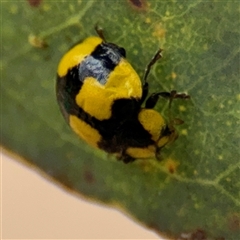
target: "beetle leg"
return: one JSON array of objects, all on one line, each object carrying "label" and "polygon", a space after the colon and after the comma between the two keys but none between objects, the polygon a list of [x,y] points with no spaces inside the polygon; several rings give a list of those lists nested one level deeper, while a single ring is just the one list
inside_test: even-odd
[{"label": "beetle leg", "polygon": [[165,98],[170,99],[171,94],[169,93],[171,92],[160,92],[158,93],[152,93],[147,100],[145,104],[145,108],[146,108],[150,109],[155,107],[156,104],[159,99],[159,97],[161,97]]},{"label": "beetle leg", "polygon": [[169,99],[169,108],[171,108],[171,106],[173,99],[179,98],[182,99],[189,99],[190,97],[190,96],[184,93],[177,93],[176,90],[172,90],[171,92],[160,92],[151,94],[147,100],[145,106],[145,108],[154,108],[160,96],[161,97],[168,99]]},{"label": "beetle leg", "polygon": [[135,161],[135,159],[127,154],[123,152],[121,155],[122,156],[117,156],[117,158],[119,161],[123,161],[125,164],[130,163],[134,161]]},{"label": "beetle leg", "polygon": [[189,99],[190,97],[190,96],[184,93],[177,93],[177,91],[175,90],[170,91],[172,92],[163,92],[155,93],[151,94],[149,98],[147,100],[145,106],[145,108],[151,109],[154,108],[160,96],[161,97],[169,99],[169,128],[174,132],[175,130],[174,125],[179,125],[183,123],[183,122],[181,119],[175,118],[172,117],[171,108],[171,106],[173,99],[179,98],[182,99]]}]

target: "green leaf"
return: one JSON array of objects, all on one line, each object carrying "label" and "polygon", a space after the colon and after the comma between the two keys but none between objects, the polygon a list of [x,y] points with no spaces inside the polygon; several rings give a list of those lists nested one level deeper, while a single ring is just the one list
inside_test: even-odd
[{"label": "green leaf", "polygon": [[[1,2],[2,65],[1,92],[1,145],[15,152],[65,186],[88,197],[119,207],[154,230],[170,238],[183,239],[238,239],[240,232],[240,201],[239,126],[240,112],[239,107],[240,97],[239,86],[240,46],[239,1],[173,1],[147,0],[129,1],[32,1],[17,1]],[[94,29],[95,23],[104,28],[107,40],[126,48],[128,58],[141,77],[146,65],[159,47],[164,48],[164,58],[153,68],[149,80],[151,92],[157,89],[167,91],[173,89],[191,94],[191,101],[175,100],[172,111],[176,117],[183,119],[185,124],[178,126],[179,139],[162,150],[162,161],[153,160],[139,160],[127,165],[99,150],[93,149],[77,137],[67,125],[60,113],[55,96],[55,82],[57,65],[62,55],[75,43],[91,35],[96,35]],[[167,101],[161,100],[155,108],[167,117]]]}]

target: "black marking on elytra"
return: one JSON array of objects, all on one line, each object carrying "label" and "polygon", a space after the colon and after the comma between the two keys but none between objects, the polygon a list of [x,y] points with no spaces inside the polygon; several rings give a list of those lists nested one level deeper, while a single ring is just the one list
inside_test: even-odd
[{"label": "black marking on elytra", "polygon": [[[80,119],[88,124],[99,132],[102,137],[100,142],[98,144],[100,148],[110,153],[114,153],[126,151],[127,147],[146,147],[154,143],[151,139],[150,133],[143,128],[138,119],[138,114],[141,108],[139,99],[118,99],[113,102],[111,109],[112,114],[110,118],[105,120],[100,120],[92,116],[76,104],[75,100],[76,94],[78,94],[82,84],[78,79],[75,74],[76,68],[73,68],[66,77],[58,77],[57,82],[57,97],[62,113],[67,121],[69,121],[69,115],[75,115]],[[71,80],[68,78],[71,77]]]},{"label": "black marking on elytra", "polygon": [[[70,109],[75,103],[75,99],[81,88],[85,79],[88,77],[92,77],[102,84],[105,84],[107,80],[109,75],[119,63],[123,57],[126,57],[126,53],[124,49],[112,43],[102,43],[97,45],[93,52],[85,58],[82,62],[71,69],[69,69],[66,76],[62,77],[57,76],[57,98],[62,112],[64,113],[65,109],[68,113]],[[65,114],[63,115],[67,120],[67,115]]]},{"label": "black marking on elytra", "polygon": [[[98,131],[102,137],[100,142],[98,143],[98,147],[110,153],[115,153],[125,151],[129,147],[140,147],[138,148],[146,147],[154,143],[149,132],[143,128],[141,124],[138,119],[138,115],[140,108],[139,101],[135,99],[118,99],[113,102],[111,112],[112,114],[110,118],[105,120],[101,120],[97,119],[84,111],[81,107],[78,107],[78,113],[77,117],[81,119],[87,123],[92,127]],[[76,110],[72,111],[76,113]]]},{"label": "black marking on elytra", "polygon": [[83,83],[79,81],[78,74],[78,69],[77,67],[73,67],[72,69],[68,71],[66,76],[62,77],[57,76],[57,83],[56,87],[57,99],[60,106],[61,111],[64,117],[67,121],[68,123],[68,115],[72,108],[77,108],[77,105],[75,99],[76,96],[79,92],[81,88]]}]

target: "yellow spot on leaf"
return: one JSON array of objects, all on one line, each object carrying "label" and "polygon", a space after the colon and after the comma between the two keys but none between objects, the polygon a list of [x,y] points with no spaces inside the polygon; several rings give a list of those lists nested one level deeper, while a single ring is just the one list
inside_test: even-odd
[{"label": "yellow spot on leaf", "polygon": [[75,5],[71,4],[69,6],[69,10],[72,12],[76,11],[75,10]]},{"label": "yellow spot on leaf", "polygon": [[159,24],[156,24],[154,28],[154,33],[153,31],[152,36],[159,38],[157,39],[161,39],[165,38],[166,30],[161,23],[157,23]]},{"label": "yellow spot on leaf", "polygon": [[201,206],[197,203],[194,204],[195,209],[199,209],[200,207]]},{"label": "yellow spot on leaf", "polygon": [[203,48],[206,52],[208,50],[208,46],[209,45],[205,44],[204,43]]},{"label": "yellow spot on leaf", "polygon": [[223,109],[225,107],[224,104],[220,103],[219,106],[219,108]]},{"label": "yellow spot on leaf", "polygon": [[226,123],[227,126],[231,126],[232,124],[232,122],[228,121]]},{"label": "yellow spot on leaf", "polygon": [[176,79],[177,75],[175,72],[172,72],[171,75],[172,79]]},{"label": "yellow spot on leaf", "polygon": [[48,45],[44,40],[34,35],[30,34],[28,38],[28,42],[34,47],[39,48],[46,48]]},{"label": "yellow spot on leaf", "polygon": [[186,136],[187,135],[188,135],[187,129],[183,129],[182,131],[181,129],[181,134]]},{"label": "yellow spot on leaf", "polygon": [[148,16],[145,20],[146,23],[151,23],[151,20]]},{"label": "yellow spot on leaf", "polygon": [[134,55],[138,55],[138,50],[134,49],[133,52]]},{"label": "yellow spot on leaf", "polygon": [[200,153],[200,151],[198,150],[196,150],[194,151],[195,155],[199,155]]},{"label": "yellow spot on leaf", "polygon": [[47,11],[51,10],[51,5],[45,3],[43,6],[43,10],[47,12]]},{"label": "yellow spot on leaf", "polygon": [[179,107],[179,111],[185,112],[186,111],[186,107],[184,105],[180,105]]},{"label": "yellow spot on leaf", "polygon": [[169,173],[174,174],[176,172],[177,168],[178,167],[180,163],[175,160],[174,160],[170,158],[165,162],[165,166],[169,172]]},{"label": "yellow spot on leaf", "polygon": [[18,11],[18,6],[16,5],[12,5],[10,9],[10,13],[12,14],[16,14]]}]

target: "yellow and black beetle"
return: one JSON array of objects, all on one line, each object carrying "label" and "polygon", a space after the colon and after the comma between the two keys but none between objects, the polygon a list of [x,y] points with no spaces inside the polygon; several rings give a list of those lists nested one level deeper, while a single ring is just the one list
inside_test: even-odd
[{"label": "yellow and black beetle", "polygon": [[[157,157],[161,148],[176,137],[176,133],[173,127],[168,125],[160,114],[153,109],[160,97],[169,98],[170,102],[175,98],[188,98],[189,96],[185,94],[179,94],[175,91],[167,92],[159,92],[151,94],[146,101],[148,93],[148,88],[147,77],[152,66],[161,56],[161,48],[155,55],[146,68],[144,78],[142,83],[138,75],[126,59],[126,54],[125,49],[112,43],[106,42],[101,29],[96,29],[99,37],[92,36],[85,39],[82,43],[78,44],[71,49],[64,55],[59,64],[57,74],[57,84],[56,89],[58,102],[63,115],[73,130],[83,139],[89,144],[110,153],[115,154],[118,158],[126,163],[133,161],[138,158],[148,158]],[[146,99],[145,108],[141,106]]]}]

